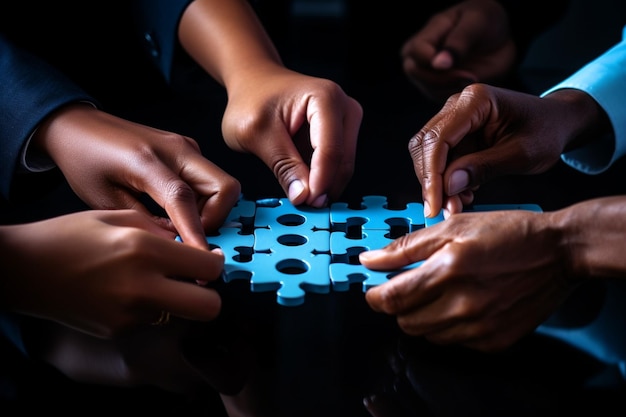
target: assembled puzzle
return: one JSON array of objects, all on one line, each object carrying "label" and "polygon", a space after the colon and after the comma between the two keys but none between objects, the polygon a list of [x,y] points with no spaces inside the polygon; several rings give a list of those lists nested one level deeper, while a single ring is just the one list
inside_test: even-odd
[{"label": "assembled puzzle", "polygon": [[[406,269],[418,267],[423,261],[392,271],[371,271],[359,263],[358,254],[364,251],[382,248],[400,235],[430,226],[443,220],[443,215],[425,220],[422,203],[409,203],[401,210],[388,208],[386,196],[364,196],[359,208],[351,208],[345,203],[333,203],[329,208],[319,209],[306,206],[293,206],[287,198],[277,198],[252,201],[242,197],[233,208],[224,224],[216,234],[207,236],[207,241],[212,248],[217,247],[221,248],[225,256],[224,281],[229,282],[236,279],[248,280],[252,292],[275,291],[278,303],[285,306],[296,306],[303,303],[307,292],[326,293],[332,291],[347,291],[353,283],[361,285],[364,292],[369,288],[383,283]],[[485,211],[511,209],[542,211],[539,206],[532,204],[505,204],[501,205],[477,205],[466,211]]]}]

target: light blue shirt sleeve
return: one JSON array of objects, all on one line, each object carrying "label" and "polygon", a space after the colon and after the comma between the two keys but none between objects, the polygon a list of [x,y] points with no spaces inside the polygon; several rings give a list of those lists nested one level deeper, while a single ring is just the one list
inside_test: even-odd
[{"label": "light blue shirt sleeve", "polygon": [[567,152],[561,155],[562,160],[573,168],[588,174],[598,174],[604,172],[617,160],[626,154],[626,25],[622,32],[622,41],[592,61],[587,64],[563,81],[540,95],[543,97],[556,90],[563,89],[577,89],[585,92],[595,99],[608,115],[613,127],[614,135],[601,138],[582,148]]}]

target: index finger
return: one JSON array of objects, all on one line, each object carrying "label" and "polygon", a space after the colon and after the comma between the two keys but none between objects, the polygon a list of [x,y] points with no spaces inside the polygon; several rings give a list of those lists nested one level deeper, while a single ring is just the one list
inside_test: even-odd
[{"label": "index finger", "polygon": [[150,290],[155,304],[177,316],[197,320],[209,320],[215,318],[219,313],[221,306],[221,300],[219,295],[215,290],[188,282],[165,277],[177,277],[189,280],[207,282],[219,279],[224,263],[224,256],[217,252],[206,251],[180,243],[174,240],[159,239],[156,243],[162,248],[158,252],[164,254],[157,258],[154,264],[154,268],[158,268],[164,275],[163,279],[151,284]]},{"label": "index finger", "polygon": [[161,207],[165,210],[184,242],[198,248],[209,249],[206,239],[206,234],[203,227],[196,201],[196,194],[189,184],[184,181],[164,164],[157,163],[150,165],[150,171],[142,176],[146,180],[144,184],[144,191]]},{"label": "index finger", "polygon": [[319,97],[309,103],[307,110],[307,116],[310,127],[310,139],[313,152],[311,159],[309,184],[311,190],[310,201],[327,192],[331,198],[339,195],[352,176],[355,162],[358,132],[362,118],[362,110],[359,104],[353,99],[346,96],[340,89],[327,96]]},{"label": "index finger", "polygon": [[490,109],[478,106],[472,98],[472,94],[468,89],[464,89],[461,93],[451,96],[446,102],[441,110],[423,126],[418,133],[409,141],[409,152],[413,161],[415,173],[421,185],[426,215],[430,217],[437,215],[441,210],[445,192],[443,178],[448,166],[448,158],[450,153],[466,136],[482,127],[485,119],[488,115]]}]

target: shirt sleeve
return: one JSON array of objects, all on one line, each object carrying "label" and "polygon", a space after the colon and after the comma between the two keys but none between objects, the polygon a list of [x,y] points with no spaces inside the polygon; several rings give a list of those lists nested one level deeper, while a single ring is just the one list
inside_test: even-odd
[{"label": "shirt sleeve", "polygon": [[598,174],[604,172],[617,160],[626,154],[626,27],[623,28],[622,41],[580,69],[563,81],[548,90],[541,95],[543,97],[559,89],[578,89],[590,95],[606,112],[612,124],[614,134],[600,138],[587,146],[564,153],[561,157],[565,163],[582,172],[589,174]]},{"label": "shirt sleeve", "polygon": [[145,53],[167,81],[171,82],[174,61],[182,51],[178,38],[178,26],[183,13],[193,0],[133,0],[133,17],[137,34],[141,39],[141,43]]},{"label": "shirt sleeve", "polygon": [[66,104],[82,101],[97,103],[94,99],[53,67],[25,50],[18,48],[0,33],[0,76],[2,80],[0,84],[0,139],[2,143],[0,150],[0,193],[8,200],[14,176],[22,167],[24,147],[39,124],[50,114]]}]

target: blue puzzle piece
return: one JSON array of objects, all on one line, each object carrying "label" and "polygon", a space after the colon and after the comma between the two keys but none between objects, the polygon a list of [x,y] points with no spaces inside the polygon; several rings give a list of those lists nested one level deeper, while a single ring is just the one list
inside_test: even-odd
[{"label": "blue puzzle piece", "polygon": [[414,230],[424,225],[423,205],[420,203],[410,203],[402,210],[398,209],[396,210],[388,208],[386,196],[365,196],[362,200],[361,207],[357,209],[351,209],[347,203],[332,203],[330,210],[330,222],[333,231],[347,231],[349,227],[361,225],[363,230],[389,230],[393,226],[406,226],[408,231]]},{"label": "blue puzzle piece", "polygon": [[[236,227],[224,227],[219,229],[217,234],[206,236],[206,240],[210,247],[219,247],[224,252],[225,262],[225,268],[227,268],[230,264],[237,265],[241,262],[241,256],[248,257],[252,255],[254,244],[254,235],[250,234],[241,234],[241,229]],[[181,236],[177,236],[175,240],[182,242]]]},{"label": "blue puzzle piece", "polygon": [[295,206],[285,197],[280,199],[272,199],[258,200],[254,224],[255,227],[260,228],[276,227],[277,225],[290,226],[294,228],[301,228],[304,232],[314,230],[330,230],[330,214],[328,208],[316,208],[308,206]]},{"label": "blue puzzle piece", "polygon": [[429,227],[442,221],[444,221],[443,209],[438,214],[437,216],[430,218],[425,218],[425,227]]},{"label": "blue puzzle piece", "polygon": [[394,240],[389,237],[389,232],[385,230],[364,230],[360,239],[348,238],[345,232],[332,232],[330,235],[330,249],[332,262],[350,263],[350,257],[354,256],[358,256],[358,253],[367,250],[373,250],[382,248]]},{"label": "blue puzzle piece", "polygon": [[362,282],[362,291],[365,292],[370,288],[380,285],[402,272],[420,266],[424,261],[420,261],[415,263],[393,271],[377,271],[369,269],[360,264],[332,263],[329,270],[330,277],[332,284],[333,291],[347,291],[352,283]]},{"label": "blue puzzle piece", "polygon": [[276,251],[277,247],[284,246],[293,247],[293,256],[306,255],[313,253],[329,253],[330,249],[330,232],[327,230],[303,230],[299,227],[294,227],[278,224],[271,225],[267,228],[257,228],[254,232],[255,238],[254,247],[255,251],[259,252]]},{"label": "blue puzzle piece", "polygon": [[227,264],[231,262],[243,253],[251,255],[253,250],[254,242],[254,235],[250,234],[241,234],[241,230],[238,228],[226,227],[219,229],[219,234],[206,236],[207,243],[211,246],[217,246],[223,250],[225,258],[225,263]]},{"label": "blue puzzle piece", "polygon": [[233,227],[233,223],[239,223],[245,226],[253,226],[256,212],[256,203],[253,201],[240,198],[239,200],[231,210],[224,224],[224,227]]},{"label": "blue puzzle piece", "polygon": [[225,265],[224,281],[229,282],[234,279],[249,279],[252,292],[276,291],[278,303],[285,306],[295,306],[303,304],[306,292],[321,293],[329,293],[331,284],[329,276],[330,254],[310,254],[306,255],[296,252],[298,257],[291,257],[290,251],[270,253],[255,253],[252,257],[251,261],[243,263],[234,262]]}]

